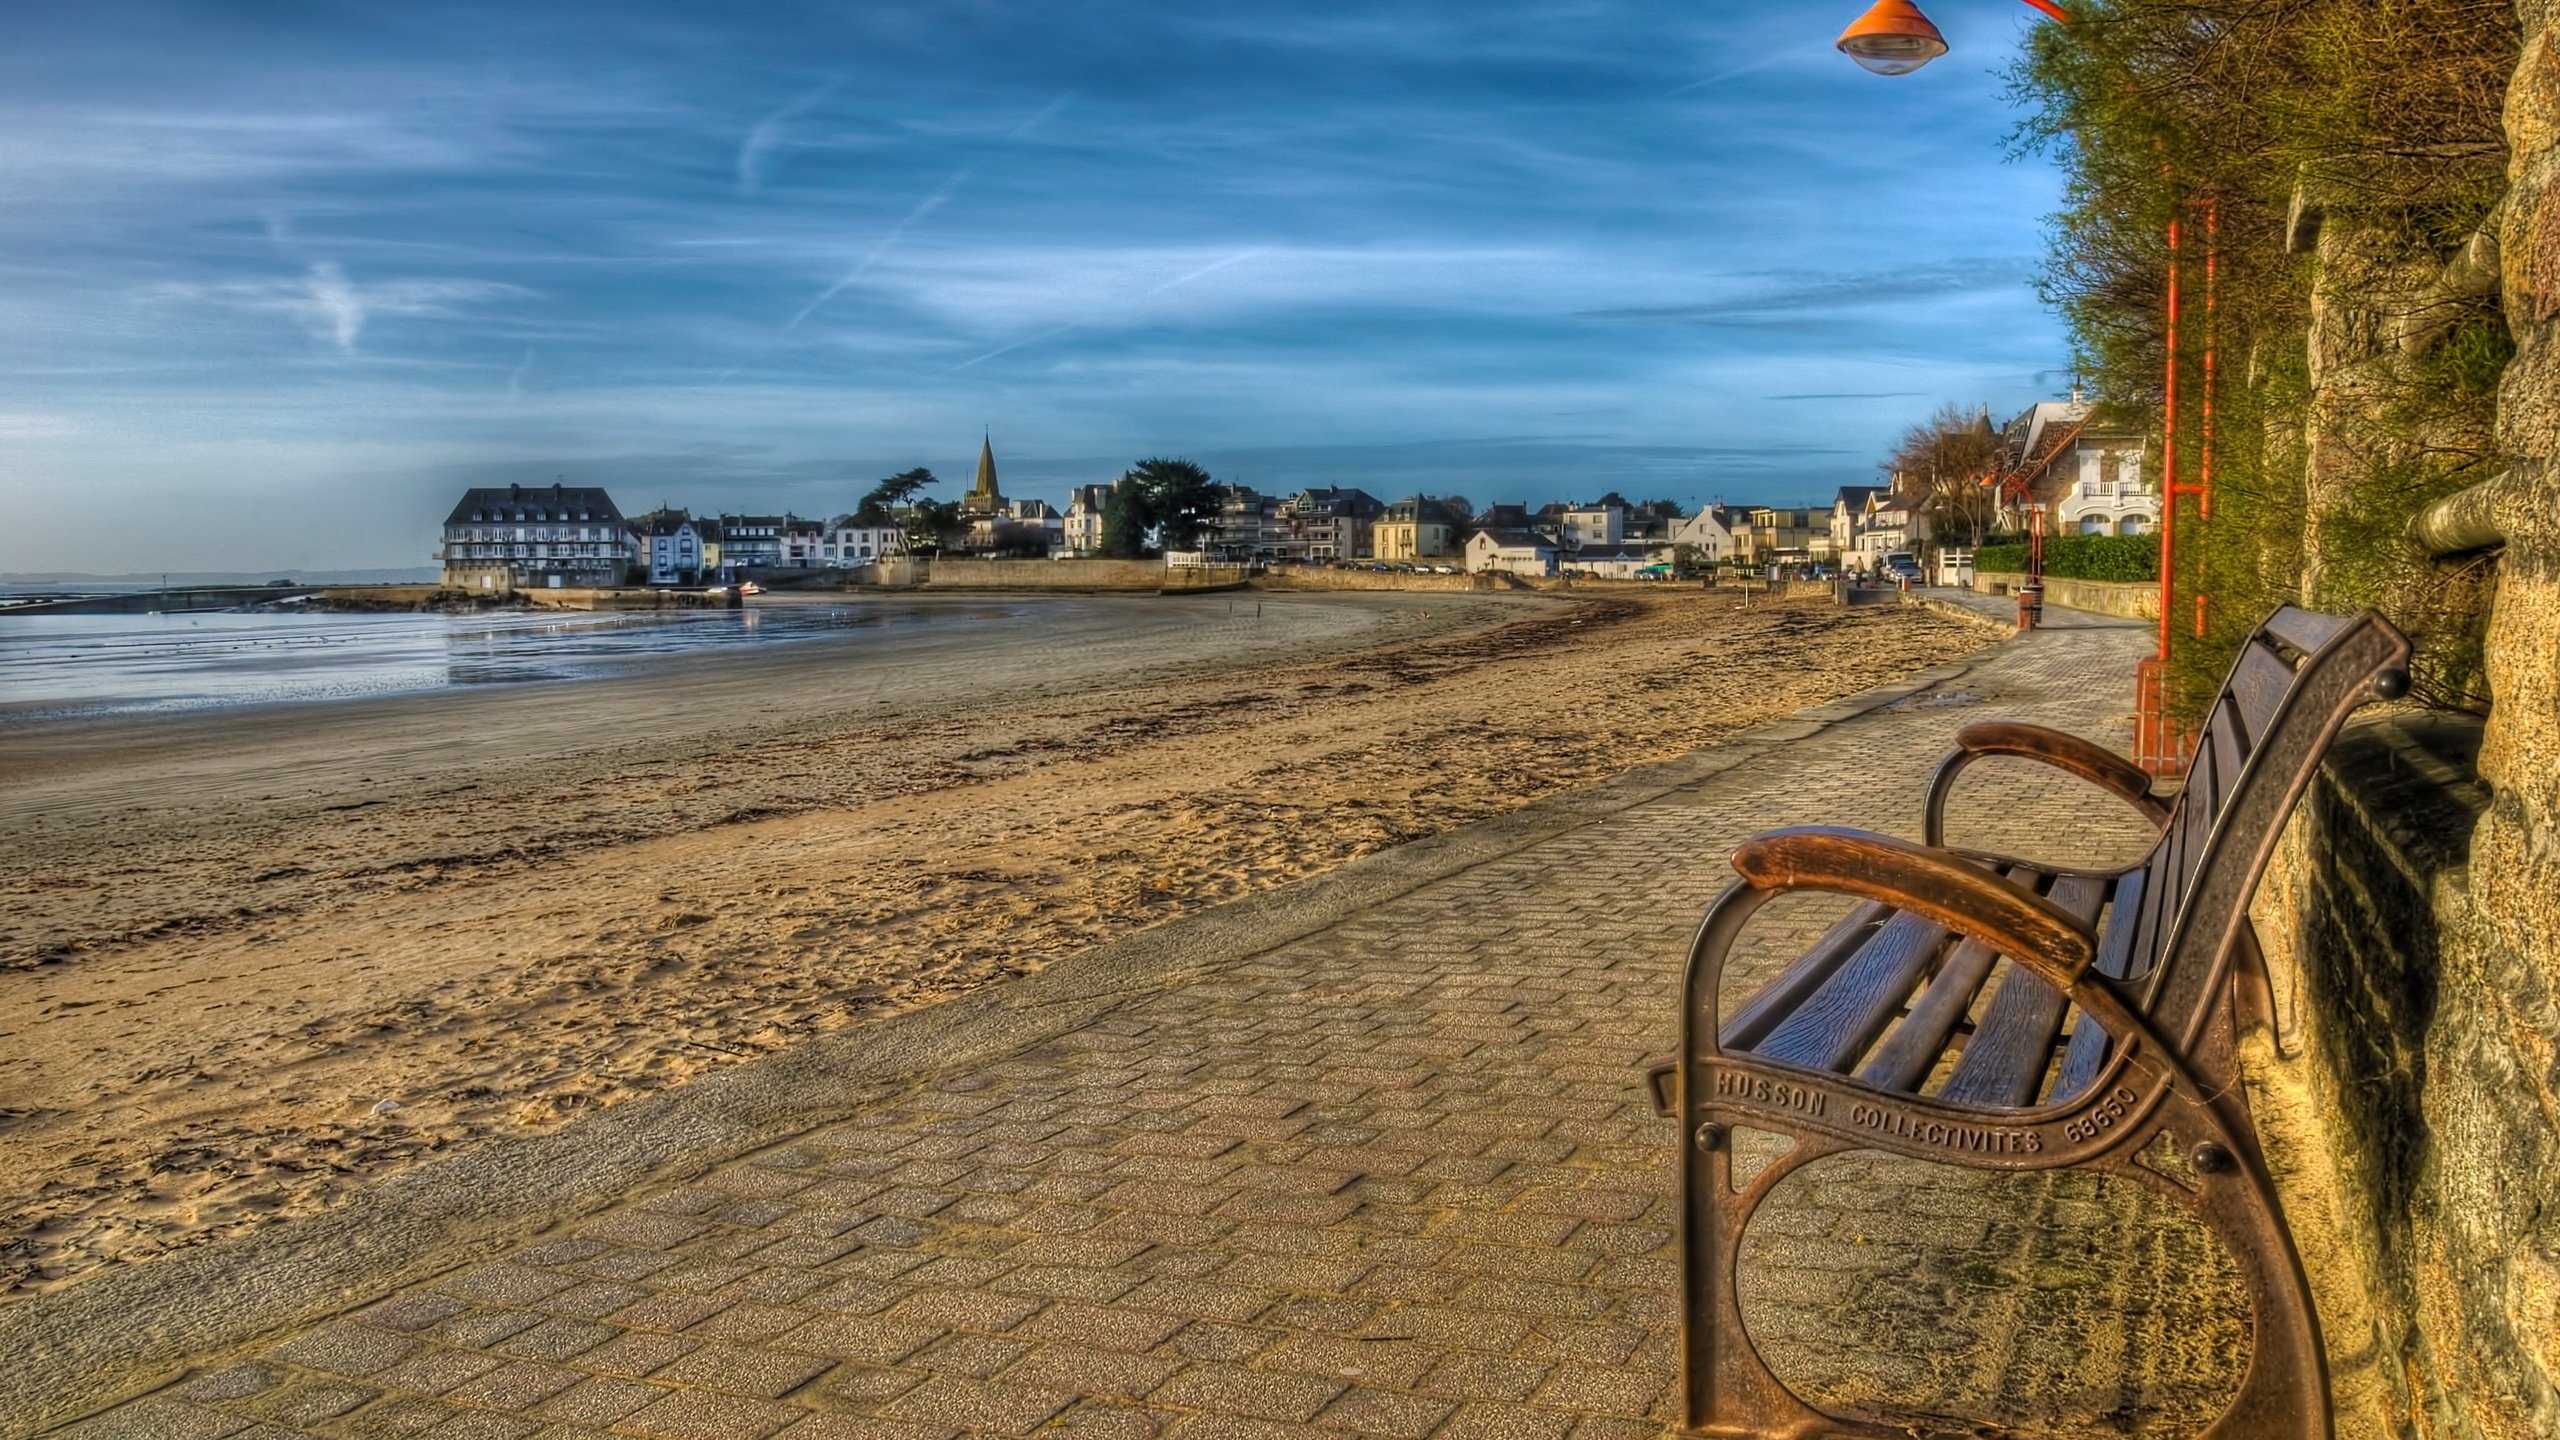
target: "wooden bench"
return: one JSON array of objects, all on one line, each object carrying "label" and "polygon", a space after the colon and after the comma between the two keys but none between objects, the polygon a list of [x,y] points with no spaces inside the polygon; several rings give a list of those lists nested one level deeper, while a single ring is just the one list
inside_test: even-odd
[{"label": "wooden bench", "polygon": [[[1685,1433],[1719,1437],[1909,1437],[1910,1427],[1824,1414],[1787,1389],[1761,1360],[1743,1323],[1734,1286],[1742,1236],[1753,1212],[1788,1174],[1825,1155],[1867,1149],[1992,1171],[2090,1168],[2142,1182],[2198,1215],[2231,1249],[2252,1308],[2253,1354],[2233,1400],[2206,1434],[2220,1440],[2331,1436],[2325,1362],[2314,1308],[2234,1070],[2235,1028],[2269,1020],[2264,972],[2245,909],[2286,820],[2346,716],[2361,703],[2405,692],[2408,641],[2378,615],[2335,616],[2285,607],[2251,637],[2213,706],[2182,792],[2165,803],[2131,762],[2069,734],[2009,722],[1968,725],[1929,785],[1921,844],[1842,828],[1766,832],[1741,846],[1731,862],[1740,876],[1709,908],[1689,952],[1680,1058],[1651,1072],[1657,1107],[1681,1120],[1683,1387]],[[1942,847],[1942,810],[1960,771],[1984,756],[2024,757],[2057,767],[2136,807],[2161,827],[2145,858],[2127,868],[2067,868]],[[1792,891],[1829,891],[1865,902],[1727,1016],[1718,989],[1732,944],[1763,903]],[[1740,1125],[1793,1140],[1755,1173],[1738,1174],[1730,1131]]]}]

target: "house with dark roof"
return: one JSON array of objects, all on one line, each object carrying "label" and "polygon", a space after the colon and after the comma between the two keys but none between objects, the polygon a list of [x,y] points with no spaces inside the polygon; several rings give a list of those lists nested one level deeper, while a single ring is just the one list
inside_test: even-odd
[{"label": "house with dark roof", "polygon": [[1445,501],[1418,494],[1391,503],[1372,527],[1371,553],[1378,561],[1399,562],[1452,558],[1462,554],[1462,538],[1469,516]]},{"label": "house with dark roof", "polygon": [[1330,486],[1305,489],[1280,502],[1273,513],[1276,558],[1320,563],[1369,555],[1374,525],[1387,507],[1364,491],[1348,487]]},{"label": "house with dark roof", "polygon": [[637,558],[630,527],[602,487],[570,487],[557,483],[547,486],[475,487],[467,490],[445,520],[436,557],[442,565],[442,585],[491,595],[529,588],[607,587],[625,584]]},{"label": "house with dark roof", "polygon": [[1479,529],[1470,536],[1465,547],[1466,569],[1471,572],[1502,571],[1534,578],[1552,578],[1557,574],[1562,548],[1556,541],[1536,531],[1525,529]]},{"label": "house with dark roof", "polygon": [[713,565],[716,548],[709,525],[680,508],[662,507],[630,522],[641,548],[640,572],[648,585],[690,586],[702,583],[702,576]]}]

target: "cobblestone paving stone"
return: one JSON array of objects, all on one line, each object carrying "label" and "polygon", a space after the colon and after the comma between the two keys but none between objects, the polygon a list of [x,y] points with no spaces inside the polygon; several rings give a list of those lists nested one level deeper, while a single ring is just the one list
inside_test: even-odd
[{"label": "cobblestone paving stone", "polygon": [[[874,1112],[629,1202],[496,1261],[456,1271],[67,1429],[75,1437],[394,1437],[908,1440],[1021,1435],[1246,1440],[1355,1435],[1633,1440],[1667,1428],[1676,1363],[1672,1128],[1645,1107],[1638,1068],[1673,1042],[1680,953],[1734,843],[1780,823],[1847,822],[1912,833],[1927,768],[1957,725],[1998,712],[2121,742],[2140,627],[2065,624],[1993,652],[1956,681],[1361,913],[1333,928],[1161,993],[1137,995],[1082,1029],[995,1064],[926,1078]],[[1794,1176],[1755,1224],[1747,1250],[1745,1311],[1776,1365],[1809,1395],[1843,1405],[1982,1415],[2041,1434],[2168,1432],[2212,1412],[2233,1379],[2246,1313],[2217,1248],[2139,1192],[2078,1177],[1987,1177],[1876,1156],[1841,1156]],[[2021,834],[2071,849],[2136,835],[2043,774],[1986,764],[1973,771],[1951,829],[1961,844]],[[1828,923],[1824,907],[1788,901],[1755,934],[1735,984],[1747,987]]]}]

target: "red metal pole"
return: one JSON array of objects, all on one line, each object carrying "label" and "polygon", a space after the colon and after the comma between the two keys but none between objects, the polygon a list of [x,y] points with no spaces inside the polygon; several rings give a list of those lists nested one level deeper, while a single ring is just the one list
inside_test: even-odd
[{"label": "red metal pole", "polygon": [[2158,658],[2165,664],[2170,652],[2174,590],[2175,531],[2178,493],[2176,435],[2178,409],[2180,292],[2181,217],[2174,211],[2167,230],[2168,268],[2166,287],[2166,363],[2161,476],[2160,581]]}]

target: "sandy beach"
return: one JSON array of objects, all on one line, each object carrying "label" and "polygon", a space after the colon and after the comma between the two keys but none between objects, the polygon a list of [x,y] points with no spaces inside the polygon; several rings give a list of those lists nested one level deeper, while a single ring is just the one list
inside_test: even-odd
[{"label": "sandy beach", "polygon": [[1021,974],[1110,938],[1489,815],[1979,647],[1985,632],[1923,613],[1798,601],[1737,610],[1731,597],[1668,589],[1547,596],[1428,594],[1253,595],[1127,600],[956,648],[931,634],[814,641],[573,685],[490,687],[380,700],[37,723],[0,731],[0,797],[13,841],[0,860],[0,1295],[21,1295],[338,1199],[368,1181],[484,1136],[542,1127],[792,1044]]}]

